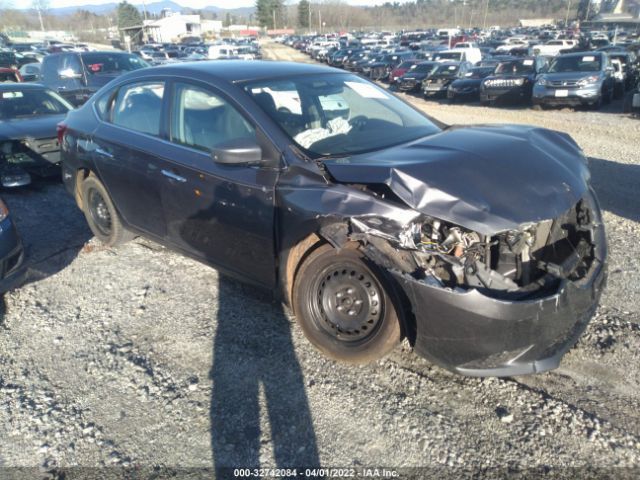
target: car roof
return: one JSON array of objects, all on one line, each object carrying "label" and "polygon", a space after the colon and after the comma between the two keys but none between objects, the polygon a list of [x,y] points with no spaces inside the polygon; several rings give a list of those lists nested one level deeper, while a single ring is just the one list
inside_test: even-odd
[{"label": "car roof", "polygon": [[599,51],[585,51],[581,52],[575,52],[563,54],[558,57],[572,57],[591,56],[605,56],[606,54],[605,52]]},{"label": "car roof", "polygon": [[157,73],[182,75],[192,73],[205,74],[227,82],[232,83],[270,78],[288,77],[295,75],[337,73],[346,73],[342,70],[319,65],[291,62],[262,61],[256,60],[252,61],[230,60],[213,60],[211,61],[191,62],[165,65],[135,71],[142,76]]},{"label": "car roof", "polygon": [[19,82],[21,83],[0,83],[0,91],[6,91],[27,90],[44,90],[48,88],[43,85],[32,83],[25,83]]}]

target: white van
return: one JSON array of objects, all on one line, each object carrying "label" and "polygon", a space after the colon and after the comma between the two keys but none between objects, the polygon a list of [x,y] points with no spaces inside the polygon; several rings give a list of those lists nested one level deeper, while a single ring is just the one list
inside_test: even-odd
[{"label": "white van", "polygon": [[234,58],[238,56],[238,51],[230,45],[212,45],[208,47],[207,59],[212,60]]}]

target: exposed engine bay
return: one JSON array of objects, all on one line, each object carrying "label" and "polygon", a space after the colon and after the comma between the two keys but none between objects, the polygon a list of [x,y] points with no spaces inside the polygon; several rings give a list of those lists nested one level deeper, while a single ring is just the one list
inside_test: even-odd
[{"label": "exposed engine bay", "polygon": [[[521,299],[549,292],[564,279],[575,281],[587,275],[594,257],[594,228],[593,215],[586,200],[580,200],[576,205],[559,218],[523,225],[518,229],[487,236],[437,219],[422,215],[394,235],[376,218],[351,219],[351,227],[357,239],[370,244],[385,256],[387,267],[399,269],[417,279],[452,289],[478,289],[488,296],[507,299]],[[381,245],[380,239],[386,240],[391,248]],[[368,252],[375,257],[379,257],[370,247]]]}]

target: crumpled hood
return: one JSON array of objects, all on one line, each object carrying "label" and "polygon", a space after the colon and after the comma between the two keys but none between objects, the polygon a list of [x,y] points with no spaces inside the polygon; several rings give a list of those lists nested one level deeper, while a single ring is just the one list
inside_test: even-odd
[{"label": "crumpled hood", "polygon": [[29,138],[39,139],[50,138],[55,138],[57,135],[56,125],[65,119],[66,114],[58,114],[54,115],[45,115],[38,117],[31,117],[0,121],[0,141],[5,140],[19,140]]},{"label": "crumpled hood", "polygon": [[517,228],[523,224],[555,218],[569,209],[583,196],[588,187],[589,173],[583,154],[569,135],[540,128],[514,125],[496,126],[451,127],[440,133],[411,143],[381,151],[344,158],[327,160],[323,163],[336,181],[342,183],[373,184],[385,184],[409,206],[427,215],[459,225],[486,235],[490,235]]}]

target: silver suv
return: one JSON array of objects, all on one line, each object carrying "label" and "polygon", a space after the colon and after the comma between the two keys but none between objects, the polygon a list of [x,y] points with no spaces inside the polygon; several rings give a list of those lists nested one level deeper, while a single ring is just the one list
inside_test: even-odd
[{"label": "silver suv", "polygon": [[613,76],[613,68],[607,54],[603,52],[581,52],[557,56],[546,70],[537,80],[533,90],[533,105],[572,106],[587,105],[599,109],[603,103],[609,103],[613,97],[615,85],[615,80]]}]

